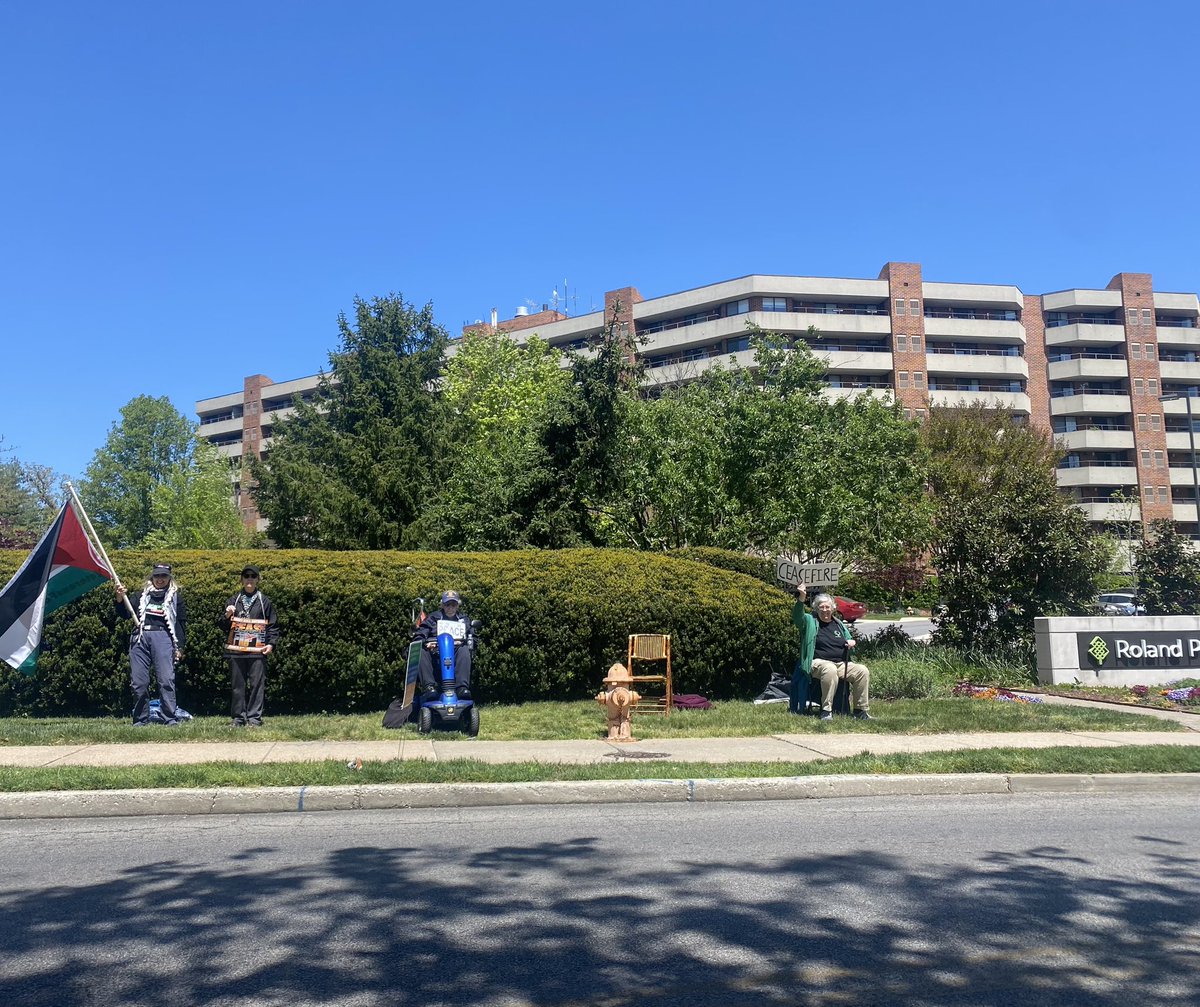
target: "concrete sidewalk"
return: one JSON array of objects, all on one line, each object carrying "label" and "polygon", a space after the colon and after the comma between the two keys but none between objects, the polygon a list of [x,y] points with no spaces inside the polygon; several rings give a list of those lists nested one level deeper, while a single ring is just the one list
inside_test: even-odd
[{"label": "concrete sidewalk", "polygon": [[[745,738],[664,738],[619,745],[601,740],[545,741],[484,741],[401,732],[395,739],[378,741],[244,742],[173,741],[157,743],[0,747],[0,765],[22,767],[176,765],[227,761],[247,764],[411,760],[435,762],[469,759],[490,763],[610,764],[633,761],[646,767],[643,779],[511,784],[395,784],[312,787],[174,789],[0,794],[0,819],[299,812],[325,810],[483,807],[539,804],[740,801],[907,795],[1148,792],[1200,797],[1200,774],[996,774],[885,776],[809,776],[701,779],[654,779],[654,766],[664,761],[706,763],[799,763],[864,754],[879,755],[1006,748],[1033,749],[1056,747],[1116,748],[1151,745],[1200,746],[1200,716],[1126,707],[1146,715],[1148,728],[1160,719],[1177,720],[1188,730],[1123,732],[1088,731],[933,734],[922,735],[791,733]],[[1043,701],[1088,706],[1109,705],[1047,696]]]},{"label": "concrete sidewalk", "polygon": [[0,766],[28,767],[178,765],[226,761],[253,764],[364,760],[373,762],[399,760],[435,762],[468,759],[491,763],[603,764],[626,760],[728,763],[745,762],[804,762],[863,754],[879,755],[1001,748],[1035,749],[1053,747],[1118,747],[1162,744],[1200,746],[1200,715],[1044,695],[1040,697],[1046,703],[1115,710],[1143,715],[1151,726],[1156,720],[1169,720],[1186,727],[1185,731],[1152,731],[998,732],[920,735],[789,733],[742,738],[698,737],[664,738],[617,744],[603,740],[517,741],[468,740],[457,734],[420,736],[409,730],[398,731],[395,739],[369,741],[247,742],[177,741],[128,744],[100,743],[48,746],[0,746]]},{"label": "concrete sidewalk", "polygon": [[176,765],[227,761],[252,764],[363,760],[373,762],[400,760],[435,762],[469,759],[490,763],[608,764],[636,760],[650,764],[657,761],[729,763],[746,762],[805,762],[867,753],[875,755],[1003,748],[1035,749],[1059,746],[1101,748],[1153,745],[1200,746],[1200,732],[1158,731],[1134,732],[1075,731],[901,735],[873,734],[783,734],[746,738],[661,738],[621,744],[598,740],[546,741],[490,741],[446,740],[408,735],[394,741],[237,742],[233,743],[172,741],[159,743],[0,747],[0,765],[28,767]]}]

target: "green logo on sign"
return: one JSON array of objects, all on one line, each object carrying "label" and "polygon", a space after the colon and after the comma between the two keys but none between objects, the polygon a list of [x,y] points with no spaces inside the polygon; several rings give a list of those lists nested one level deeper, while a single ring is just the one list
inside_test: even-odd
[{"label": "green logo on sign", "polygon": [[1088,653],[1097,664],[1102,664],[1109,655],[1110,652],[1108,647],[1101,637],[1095,636],[1090,642]]}]

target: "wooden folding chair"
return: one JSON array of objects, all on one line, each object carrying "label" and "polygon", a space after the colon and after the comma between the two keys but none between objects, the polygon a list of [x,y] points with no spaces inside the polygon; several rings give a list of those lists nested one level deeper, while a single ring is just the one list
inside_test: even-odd
[{"label": "wooden folding chair", "polygon": [[[664,688],[664,695],[643,696],[635,708],[636,712],[650,712],[670,715],[672,705],[671,635],[659,634],[630,634],[629,639],[627,665],[634,683],[644,683],[661,684]],[[637,674],[634,669],[634,660],[646,662],[665,661],[665,666],[661,674]]]}]

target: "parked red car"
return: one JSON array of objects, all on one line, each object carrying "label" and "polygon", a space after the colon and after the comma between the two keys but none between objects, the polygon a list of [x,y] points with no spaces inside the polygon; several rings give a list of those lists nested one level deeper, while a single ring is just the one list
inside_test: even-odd
[{"label": "parked red car", "polygon": [[853,623],[866,614],[866,604],[839,596],[835,596],[834,600],[837,612],[840,618],[848,623]]}]

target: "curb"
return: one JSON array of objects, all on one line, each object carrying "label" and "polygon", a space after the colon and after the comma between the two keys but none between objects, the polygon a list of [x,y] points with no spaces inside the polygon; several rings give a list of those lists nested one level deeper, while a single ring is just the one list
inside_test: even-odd
[{"label": "curb", "polygon": [[298,813],[327,811],[468,808],[575,804],[704,803],[900,796],[940,796],[982,794],[1123,794],[1136,793],[1200,795],[1200,774],[1133,774],[963,774],[894,776],[847,775],[729,779],[604,780],[596,781],[494,784],[410,784],[313,787],[176,789],[42,792],[0,794],[0,820],[181,815]]}]

